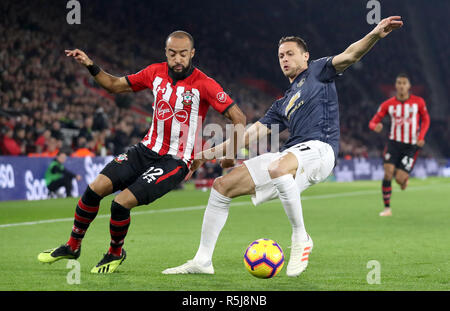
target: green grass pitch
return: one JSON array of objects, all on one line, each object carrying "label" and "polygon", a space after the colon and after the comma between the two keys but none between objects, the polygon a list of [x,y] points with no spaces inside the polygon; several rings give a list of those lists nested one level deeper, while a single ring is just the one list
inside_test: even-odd
[{"label": "green grass pitch", "polygon": [[[81,267],[80,284],[69,285],[65,279],[70,270],[65,259],[48,266],[37,261],[37,253],[66,242],[70,234],[76,199],[57,199],[31,202],[21,201],[0,203],[0,290],[67,290],[71,291],[98,290],[179,290],[183,291],[216,290],[270,291],[275,290],[307,291],[328,290],[450,290],[450,179],[430,178],[425,180],[411,179],[407,191],[402,191],[394,184],[391,202],[394,216],[385,218],[377,216],[382,209],[381,183],[377,181],[366,181],[347,183],[326,182],[312,187],[302,194],[303,211],[307,230],[315,242],[308,269],[297,278],[288,278],[285,273],[289,251],[291,228],[279,200],[275,200],[256,207],[252,206],[248,197],[233,199],[227,223],[219,238],[213,260],[215,275],[162,275],[161,270],[180,264],[193,257],[198,247],[204,209],[210,193],[192,189],[192,185],[187,185],[185,190],[173,191],[150,206],[138,207],[132,211],[131,226],[125,242],[128,257],[114,275],[94,275],[89,272],[107,250],[109,243],[109,212],[112,195],[102,201],[99,216],[91,225],[83,243],[81,256],[78,260]],[[286,255],[285,267],[275,278],[266,280],[254,278],[244,269],[243,254],[249,243],[258,238],[272,238],[281,245]],[[372,269],[366,266],[371,259],[380,262],[380,284],[368,284],[367,275]]]}]

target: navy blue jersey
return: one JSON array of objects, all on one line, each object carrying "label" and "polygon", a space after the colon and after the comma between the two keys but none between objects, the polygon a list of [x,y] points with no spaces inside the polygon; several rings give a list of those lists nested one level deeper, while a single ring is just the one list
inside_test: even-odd
[{"label": "navy blue jersey", "polygon": [[340,133],[339,122],[339,115],[338,98],[334,80],[339,75],[332,64],[332,57],[325,57],[310,62],[308,68],[296,77],[282,98],[274,102],[270,108],[266,113],[259,121],[270,129],[275,124],[279,126],[279,132],[288,129],[290,134],[289,138],[285,144],[281,149],[281,151],[299,143],[311,140],[318,140],[329,144],[333,149],[336,160],[338,155]]}]

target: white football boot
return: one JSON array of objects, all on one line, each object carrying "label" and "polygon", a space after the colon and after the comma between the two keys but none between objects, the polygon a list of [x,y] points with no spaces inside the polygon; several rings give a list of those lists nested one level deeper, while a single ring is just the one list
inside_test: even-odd
[{"label": "white football boot", "polygon": [[308,240],[303,242],[298,242],[292,243],[289,262],[286,270],[287,276],[296,277],[302,273],[307,267],[309,260],[309,255],[312,251],[313,247],[313,242],[310,236],[308,234]]},{"label": "white football boot", "polygon": [[197,263],[192,260],[188,260],[185,264],[176,267],[165,269],[167,270],[162,271],[163,274],[214,274],[214,269],[212,263],[208,266],[203,266]]}]

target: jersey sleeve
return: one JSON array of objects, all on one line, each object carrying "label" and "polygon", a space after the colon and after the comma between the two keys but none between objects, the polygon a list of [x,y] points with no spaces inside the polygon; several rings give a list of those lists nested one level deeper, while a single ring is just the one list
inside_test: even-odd
[{"label": "jersey sleeve", "polygon": [[319,81],[324,82],[331,82],[337,77],[342,75],[342,73],[338,73],[332,63],[332,58],[333,60],[334,56],[328,56],[330,57],[325,57],[315,60],[312,61],[309,66],[311,67],[311,72],[316,76]]},{"label": "jersey sleeve", "polygon": [[234,101],[230,97],[216,81],[208,77],[204,85],[204,90],[205,94],[202,96],[206,96],[206,101],[217,111],[223,115],[230,107],[234,105]]},{"label": "jersey sleeve", "polygon": [[418,138],[420,140],[424,140],[426,134],[429,128],[430,124],[430,119],[426,105],[425,101],[422,98],[419,108],[419,112],[421,120],[420,131]]},{"label": "jersey sleeve", "polygon": [[278,125],[279,127],[279,131],[280,133],[287,128],[283,120],[283,118],[280,114],[278,104],[279,106],[279,101],[275,101],[272,105],[262,118],[258,121],[261,123],[271,130],[273,125]]},{"label": "jersey sleeve", "polygon": [[152,85],[154,77],[154,66],[150,65],[145,68],[134,74],[128,75],[125,77],[128,83],[134,92],[142,91],[143,90],[147,88],[153,89],[152,88],[151,84]]},{"label": "jersey sleeve", "polygon": [[374,130],[377,124],[381,122],[385,115],[386,115],[388,107],[388,102],[383,102],[380,106],[377,112],[373,117],[369,123],[369,128],[372,130]]}]

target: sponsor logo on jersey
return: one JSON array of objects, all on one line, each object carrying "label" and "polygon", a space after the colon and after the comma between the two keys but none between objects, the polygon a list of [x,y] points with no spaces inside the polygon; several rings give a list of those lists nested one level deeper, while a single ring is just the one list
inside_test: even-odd
[{"label": "sponsor logo on jersey", "polygon": [[219,102],[224,103],[225,103],[227,98],[227,94],[224,92],[219,92],[216,97]]},{"label": "sponsor logo on jersey", "polygon": [[156,93],[161,92],[162,95],[164,95],[166,91],[166,90],[165,86],[164,88],[161,88],[161,86],[158,86],[156,90]]},{"label": "sponsor logo on jersey", "polygon": [[173,113],[172,109],[168,102],[164,100],[160,100],[157,105],[156,114],[156,118],[160,121],[164,121],[172,117]]},{"label": "sponsor logo on jersey", "polygon": [[185,123],[188,119],[188,115],[187,111],[183,110],[178,110],[178,111],[174,113],[172,108],[169,103],[168,103],[164,100],[160,100],[157,105],[156,114],[156,116],[157,120],[161,121],[165,121],[173,117],[175,117],[176,120],[181,123]]}]

